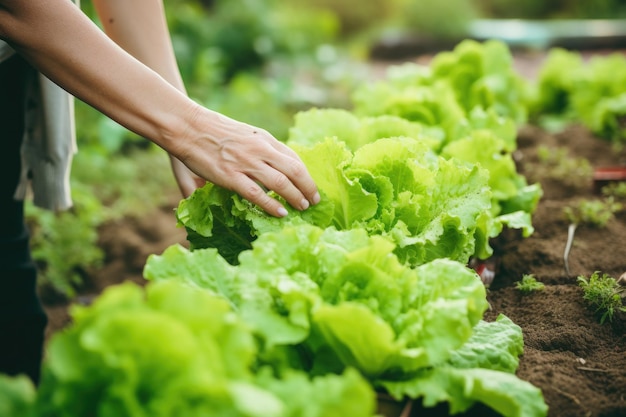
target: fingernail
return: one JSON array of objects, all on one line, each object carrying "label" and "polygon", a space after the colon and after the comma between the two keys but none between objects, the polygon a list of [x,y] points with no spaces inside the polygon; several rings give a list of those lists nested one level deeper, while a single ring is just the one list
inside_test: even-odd
[{"label": "fingernail", "polygon": [[283,207],[280,207],[277,211],[277,212],[280,217],[284,217],[288,215],[288,211]]},{"label": "fingernail", "polygon": [[314,204],[314,205],[319,203],[321,199],[319,192],[315,192],[317,193],[313,196],[311,203]]},{"label": "fingernail", "polygon": [[309,201],[305,199],[302,199],[301,204],[301,208],[302,210],[306,210],[309,206]]}]

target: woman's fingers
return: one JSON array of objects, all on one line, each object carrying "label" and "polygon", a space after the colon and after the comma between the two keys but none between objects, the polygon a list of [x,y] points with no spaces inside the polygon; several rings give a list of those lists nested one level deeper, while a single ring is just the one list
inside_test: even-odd
[{"label": "woman's fingers", "polygon": [[[274,145],[280,153],[286,154],[289,158],[283,158],[276,161],[267,161],[273,167],[287,176],[301,193],[310,205],[314,205],[320,202],[320,196],[316,185],[306,166],[294,150],[290,148],[285,144],[276,140]],[[306,207],[301,208],[306,210]]]},{"label": "woman's fingers", "polygon": [[255,178],[269,188],[284,198],[293,207],[299,210],[305,210],[311,205],[319,203],[319,195],[313,179],[310,175],[302,161],[298,158],[282,155],[274,160],[267,161],[267,167],[261,175],[266,175]]},{"label": "woman's fingers", "polygon": [[288,213],[278,201],[267,194],[266,190],[271,190],[282,197],[293,207],[298,210],[304,210],[319,202],[320,198],[315,184],[302,161],[273,150],[266,158],[270,161],[261,160],[257,161],[256,166],[249,166],[240,170],[240,176],[234,176],[231,185],[232,189],[246,199],[257,205],[269,213],[282,217]]},{"label": "woman's fingers", "polygon": [[258,206],[269,214],[278,217],[285,217],[288,213],[284,206],[277,200],[269,196],[265,190],[254,180],[246,175],[240,173],[237,177],[234,178],[233,191],[237,192],[240,196]]},{"label": "woman's fingers", "polygon": [[268,195],[267,190],[272,190],[295,209],[303,210],[319,202],[320,198],[316,185],[306,166],[295,151],[263,129],[236,121],[221,114],[210,111],[200,107],[189,119],[185,132],[176,143],[187,149],[176,149],[176,155],[196,174],[210,182],[233,191],[272,215],[282,217],[288,213],[278,200]]}]

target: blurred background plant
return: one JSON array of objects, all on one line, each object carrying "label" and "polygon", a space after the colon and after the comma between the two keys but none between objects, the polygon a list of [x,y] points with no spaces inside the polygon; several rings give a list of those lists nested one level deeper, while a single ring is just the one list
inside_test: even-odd
[{"label": "blurred background plant", "polygon": [[626,17],[626,5],[623,0],[553,0],[549,1],[541,0],[528,0],[524,1],[502,0],[475,0],[474,2],[481,14],[486,17],[497,18],[544,19],[564,18],[569,19],[598,19]]},{"label": "blurred background plant", "polygon": [[[507,0],[394,0],[380,2],[317,0],[296,0],[289,2],[274,0],[166,0],[164,4],[179,66],[189,94],[196,101],[234,118],[265,128],[281,140],[286,140],[295,113],[313,107],[349,107],[349,97],[355,86],[371,78],[369,63],[372,47],[386,31],[405,31],[431,37],[464,37],[469,24],[476,18],[590,18],[626,16],[626,6],[622,0],[563,0],[548,2],[537,0],[522,2]],[[33,230],[33,254],[41,269],[41,284],[65,297],[72,297],[86,271],[99,266],[104,256],[97,247],[98,229],[104,222],[123,216],[141,216],[153,207],[171,204],[178,192],[166,155],[160,149],[122,127],[78,100],[76,110],[79,152],[75,159],[71,177],[75,207],[66,213],[47,213],[28,205],[28,220]],[[91,2],[83,1],[81,5],[86,14],[99,24]]]}]

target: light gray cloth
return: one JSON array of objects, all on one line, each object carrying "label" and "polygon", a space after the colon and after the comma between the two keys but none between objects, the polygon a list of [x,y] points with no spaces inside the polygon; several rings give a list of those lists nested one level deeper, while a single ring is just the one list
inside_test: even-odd
[{"label": "light gray cloth", "polygon": [[[21,179],[15,194],[15,199],[22,200],[32,191],[33,204],[51,210],[66,210],[72,206],[70,183],[70,171],[72,159],[77,150],[74,113],[74,98],[39,72],[33,71],[29,74],[25,93],[25,129],[21,151],[22,165]],[[16,52],[5,42],[0,40],[0,63],[11,56]]]}]

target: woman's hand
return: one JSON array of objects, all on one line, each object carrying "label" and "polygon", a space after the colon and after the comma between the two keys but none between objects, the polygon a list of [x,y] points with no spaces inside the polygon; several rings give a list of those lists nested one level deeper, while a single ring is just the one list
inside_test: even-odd
[{"label": "woman's hand", "polygon": [[[198,106],[186,125],[183,136],[168,142],[180,145],[173,151],[182,162],[199,176],[215,184],[231,190],[257,205],[270,214],[282,217],[288,213],[277,200],[270,197],[266,191],[272,190],[282,197],[293,207],[299,210],[303,210],[319,202],[320,197],[315,184],[305,165],[293,150],[264,130],[232,119],[220,114]],[[184,185],[179,178],[179,184],[185,195]]]}]

